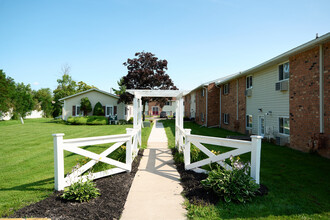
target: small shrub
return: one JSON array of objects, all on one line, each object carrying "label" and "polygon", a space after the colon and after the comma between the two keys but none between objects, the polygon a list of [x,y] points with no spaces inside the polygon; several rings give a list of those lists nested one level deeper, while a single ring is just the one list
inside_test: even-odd
[{"label": "small shrub", "polygon": [[80,179],[79,181],[74,183],[68,187],[65,188],[64,193],[60,197],[66,200],[83,202],[88,201],[99,196],[100,195],[99,190],[100,189],[96,188],[96,184],[92,181],[93,180],[87,179],[87,181],[83,182]]},{"label": "small shrub", "polygon": [[107,125],[108,123],[108,119],[104,116],[86,116],[87,119],[87,123],[85,124],[90,125]]},{"label": "small shrub", "polygon": [[245,203],[252,200],[259,187],[255,182],[248,174],[250,167],[248,164],[244,164],[241,162],[239,162],[239,158],[235,160],[232,156],[230,159],[232,168],[232,171],[224,169],[224,168],[218,165],[212,171],[211,170],[207,179],[201,181],[202,185],[207,189],[211,189],[219,196],[223,198],[225,202],[229,202],[233,201],[234,202]]},{"label": "small shrub", "polygon": [[131,117],[128,121],[129,124],[133,124],[133,117]]},{"label": "small shrub", "polygon": [[128,121],[124,120],[125,119],[120,119],[118,122],[119,125],[124,125],[128,124]]},{"label": "small shrub", "polygon": [[74,125],[106,125],[108,122],[107,118],[104,116],[86,116],[84,117],[69,117],[67,120],[68,123]]},{"label": "small shrub", "polygon": [[102,104],[99,102],[97,102],[94,107],[93,114],[95,116],[104,116],[105,114]]},{"label": "small shrub", "polygon": [[87,121],[87,118],[85,117],[69,117],[67,120],[68,123],[74,125],[86,125]]},{"label": "small shrub", "polygon": [[172,149],[173,153],[173,158],[176,163],[184,163],[184,157],[182,152],[179,152],[177,148],[174,148]]},{"label": "small shrub", "polygon": [[[99,190],[96,186],[96,185],[90,177],[91,174],[89,170],[87,177],[86,175],[86,179],[85,183],[81,178],[76,182],[72,183],[70,186],[65,188],[63,193],[61,196],[63,199],[71,201],[87,202],[92,199],[97,197],[100,195]],[[71,172],[72,173],[78,171],[81,166],[82,165],[78,162],[73,168]],[[85,157],[77,161],[83,162],[82,163],[82,164],[86,164],[89,160],[90,159]]]}]

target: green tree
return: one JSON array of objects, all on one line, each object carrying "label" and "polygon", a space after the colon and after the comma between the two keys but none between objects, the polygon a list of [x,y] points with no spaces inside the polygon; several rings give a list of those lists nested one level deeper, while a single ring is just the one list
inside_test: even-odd
[{"label": "green tree", "polygon": [[85,97],[81,99],[81,104],[80,102],[81,107],[80,108],[83,112],[85,116],[89,115],[87,114],[92,111],[92,107],[91,103],[88,98],[89,97]]},{"label": "green tree", "polygon": [[44,117],[51,117],[53,112],[53,107],[52,103],[53,99],[52,94],[49,88],[42,88],[37,91],[34,92],[34,99],[35,99],[37,104],[37,108],[39,108],[42,110],[43,110]]},{"label": "green tree", "polygon": [[77,88],[77,93],[80,92],[86,91],[90,89],[95,88],[97,89],[98,88],[93,85],[91,85],[91,86],[82,81],[80,81],[79,83],[78,81]]},{"label": "green tree", "polygon": [[32,91],[29,84],[28,85],[24,85],[24,83],[17,83],[16,85],[15,94],[13,100],[13,113],[19,116],[21,119],[22,124],[24,124],[23,119],[27,114],[28,113],[32,111],[35,105],[35,101],[33,97]]},{"label": "green tree", "polygon": [[72,95],[73,95],[79,92],[85,91],[92,88],[97,88],[93,86],[91,86],[81,81],[77,84],[72,78],[69,74],[71,69],[69,65],[64,65],[61,70],[62,74],[62,78],[57,80],[58,84],[57,88],[53,91],[54,100],[53,109],[53,116],[56,117],[62,114],[62,102],[59,101],[59,99]]},{"label": "green tree", "polygon": [[14,95],[15,91],[15,83],[13,79],[9,77],[6,77],[6,74],[0,68],[0,116],[5,113],[8,112],[11,107],[13,107],[12,103],[12,99]]},{"label": "green tree", "polygon": [[93,115],[99,116],[103,116],[105,115],[103,107],[101,103],[99,102],[98,101],[95,105],[93,113]]},{"label": "green tree", "polygon": [[[174,84],[172,80],[166,72],[167,68],[167,60],[160,60],[151,52],[141,52],[135,53],[136,58],[126,60],[128,61],[122,64],[127,67],[128,73],[126,76],[122,77],[118,83],[119,87],[119,90],[116,90],[120,96],[119,102],[130,103],[132,102],[132,95],[124,91],[127,89],[134,89],[157,90],[176,90],[177,88]],[[146,102],[157,101],[162,107],[168,99],[166,98],[148,98],[144,97],[146,98],[142,98],[143,110],[143,121],[145,118],[145,106]]]}]

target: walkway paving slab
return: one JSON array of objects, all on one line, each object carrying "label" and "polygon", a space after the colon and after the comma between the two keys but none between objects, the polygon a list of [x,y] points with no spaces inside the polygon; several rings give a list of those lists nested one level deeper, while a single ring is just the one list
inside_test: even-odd
[{"label": "walkway paving slab", "polygon": [[162,124],[157,121],[152,130],[148,142],[148,147],[145,151],[134,179],[129,193],[121,219],[124,220],[138,220],[169,219],[173,220],[186,219],[186,211],[183,207],[184,198],[180,195],[183,190],[179,180],[180,176],[175,167],[171,151],[168,147],[166,134]]}]

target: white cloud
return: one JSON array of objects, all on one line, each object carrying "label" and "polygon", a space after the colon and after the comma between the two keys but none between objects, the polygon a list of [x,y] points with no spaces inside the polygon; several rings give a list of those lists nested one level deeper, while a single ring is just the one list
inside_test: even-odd
[{"label": "white cloud", "polygon": [[39,82],[34,82],[33,85],[39,85]]}]

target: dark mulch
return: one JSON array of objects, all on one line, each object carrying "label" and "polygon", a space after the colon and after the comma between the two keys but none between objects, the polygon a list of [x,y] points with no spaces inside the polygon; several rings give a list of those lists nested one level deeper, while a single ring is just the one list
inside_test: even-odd
[{"label": "dark mulch", "polygon": [[101,196],[89,202],[80,203],[76,202],[70,202],[60,199],[61,192],[56,192],[47,198],[37,203],[25,207],[14,213],[11,217],[47,217],[53,219],[62,219],[60,220],[71,219],[119,219],[123,211],[127,196],[133,180],[138,168],[143,152],[141,149],[138,155],[132,165],[132,171],[129,173],[121,173],[108,177],[95,180],[97,186],[100,190]]},{"label": "dark mulch", "polygon": [[[202,187],[201,180],[202,180],[206,179],[208,175],[203,173],[197,173],[193,171],[185,170],[184,168],[184,164],[175,162],[176,166],[181,178],[181,184],[184,190],[183,192],[184,196],[188,199],[190,203],[198,205],[213,204],[215,205],[219,200],[219,198],[212,190],[208,190]],[[265,185],[261,184],[260,183],[260,188],[256,195],[259,196],[267,195],[268,193],[268,189]],[[177,150],[176,149],[172,149],[172,154],[174,155]]]}]

